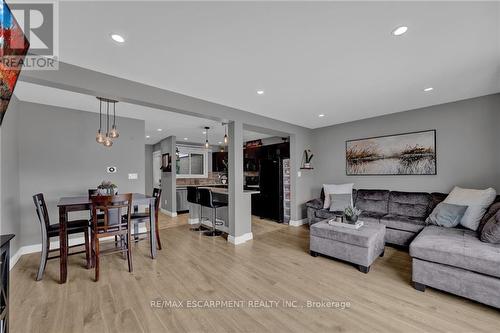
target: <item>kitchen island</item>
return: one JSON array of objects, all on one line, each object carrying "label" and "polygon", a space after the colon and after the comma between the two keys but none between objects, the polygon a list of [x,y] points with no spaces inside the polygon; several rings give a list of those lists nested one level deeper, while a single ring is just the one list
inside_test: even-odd
[{"label": "kitchen island", "polygon": [[[202,207],[200,210],[200,206],[195,204],[189,204],[189,223],[194,224],[199,223],[200,211],[203,218],[203,224],[210,227],[212,226],[211,221],[215,219],[214,210],[208,207]],[[243,191],[245,198],[243,207],[238,212],[238,217],[244,219],[251,221],[251,195],[260,193],[258,190],[245,190]],[[228,203],[229,197],[228,188],[220,185],[212,186],[202,185],[197,188],[211,189],[214,200],[216,201]],[[228,233],[229,231],[228,207],[217,208],[217,220],[225,223],[221,226],[217,226],[218,229]],[[208,222],[204,219],[210,220]]]}]

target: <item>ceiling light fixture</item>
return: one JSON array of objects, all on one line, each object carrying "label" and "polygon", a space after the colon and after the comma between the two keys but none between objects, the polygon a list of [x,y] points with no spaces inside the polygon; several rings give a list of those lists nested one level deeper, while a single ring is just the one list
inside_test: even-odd
[{"label": "ceiling light fixture", "polygon": [[323,114],[319,114],[318,117],[322,118],[322,117],[326,116]]},{"label": "ceiling light fixture", "polygon": [[428,87],[423,90],[425,92],[429,92],[433,90],[435,88],[431,87]]},{"label": "ceiling light fixture", "polygon": [[263,95],[264,94],[264,90],[257,90],[257,94],[259,95]]},{"label": "ceiling light fixture", "polygon": [[225,131],[224,140],[223,140],[226,145],[228,144],[228,140],[227,129],[227,123],[223,123],[224,128],[225,126]]},{"label": "ceiling light fixture", "polygon": [[209,127],[205,127],[205,132],[204,132],[206,135],[205,148],[209,149],[207,148],[209,148],[208,133]]},{"label": "ceiling light fixture", "polygon": [[157,131],[160,132],[163,130],[160,128],[158,128]]},{"label": "ceiling light fixture", "polygon": [[151,137],[148,135],[146,135],[146,138],[149,139]]},{"label": "ceiling light fixture", "polygon": [[183,139],[186,141],[189,139],[186,137]]},{"label": "ceiling light fixture", "polygon": [[123,43],[125,42],[125,38],[122,36],[118,34],[111,34],[111,38],[116,42],[119,43]]},{"label": "ceiling light fixture", "polygon": [[395,36],[400,36],[406,33],[408,29],[408,27],[406,26],[400,26],[398,27],[392,31],[392,34]]},{"label": "ceiling light fixture", "polygon": [[[106,98],[100,97],[96,97],[99,101],[99,115],[100,113],[99,122],[99,128],[97,132],[96,139],[97,142],[107,147],[111,147],[113,144],[112,138],[117,138],[119,135],[118,131],[116,127],[115,116],[116,112],[115,108],[118,101]],[[102,105],[104,102],[106,105],[106,133],[105,136],[102,132]],[[112,128],[110,132],[110,119],[109,113],[110,103],[114,104],[113,105],[113,111],[114,115]]]}]

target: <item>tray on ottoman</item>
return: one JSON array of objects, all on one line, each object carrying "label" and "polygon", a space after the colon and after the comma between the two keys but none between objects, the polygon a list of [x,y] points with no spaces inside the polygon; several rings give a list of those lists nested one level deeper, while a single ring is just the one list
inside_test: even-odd
[{"label": "tray on ottoman", "polygon": [[313,257],[321,254],[350,262],[357,265],[361,272],[368,273],[370,266],[378,256],[383,256],[385,241],[385,225],[366,221],[362,227],[357,230],[340,226],[333,226],[328,223],[328,219],[314,224],[310,228],[310,252]]}]

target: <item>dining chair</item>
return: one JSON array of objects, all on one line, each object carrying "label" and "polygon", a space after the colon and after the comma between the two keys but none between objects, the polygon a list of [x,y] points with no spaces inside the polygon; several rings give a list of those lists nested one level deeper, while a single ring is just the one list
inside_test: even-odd
[{"label": "dining chair", "polygon": [[[33,198],[37,215],[41,226],[42,244],[42,248],[40,262],[38,272],[36,278],[37,281],[42,280],[46,265],[47,260],[59,258],[59,255],[49,257],[50,252],[58,251],[60,249],[50,249],[50,237],[59,237],[59,230],[60,228],[59,223],[50,225],[49,215],[43,193],[39,193],[32,196]],[[71,246],[68,246],[68,249],[85,245],[85,251],[80,251],[67,254],[70,255],[85,253],[86,255],[87,268],[90,268],[90,259],[89,236],[88,227],[89,229],[89,221],[84,219],[79,220],[67,221],[67,235],[79,233],[83,233],[85,241],[84,243]]]},{"label": "dining chair", "polygon": [[[91,227],[91,248],[92,254],[91,259],[91,263],[95,270],[95,281],[99,281],[100,255],[115,253],[121,253],[127,256],[129,272],[133,272],[131,248],[130,246],[131,236],[131,213],[132,193],[115,195],[105,196],[94,196],[90,197],[91,203],[92,220]],[[120,242],[116,243],[114,247],[103,251],[100,250],[100,239],[113,236],[120,237]],[[105,214],[103,219],[98,219],[98,212]]]},{"label": "dining chair", "polygon": [[[134,228],[134,239],[136,242],[142,239],[139,236],[148,234],[148,232],[139,233],[139,223],[149,223],[150,216],[149,212],[138,212],[138,207],[134,205],[134,211],[131,216],[131,218]],[[159,228],[158,219],[159,213],[160,201],[162,190],[159,188],[154,188],[152,196],[155,198],[155,222],[154,220],[155,226],[155,231],[157,245],[159,250],[163,249],[162,248],[159,233]]]}]

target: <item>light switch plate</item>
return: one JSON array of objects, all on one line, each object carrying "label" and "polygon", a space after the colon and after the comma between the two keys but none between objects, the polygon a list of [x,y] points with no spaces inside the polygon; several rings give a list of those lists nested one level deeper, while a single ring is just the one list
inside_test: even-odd
[{"label": "light switch plate", "polygon": [[128,175],[128,179],[130,180],[134,180],[138,179],[138,174],[136,173],[129,173]]},{"label": "light switch plate", "polygon": [[303,172],[299,171],[297,173],[297,177],[301,177],[301,173]]}]

